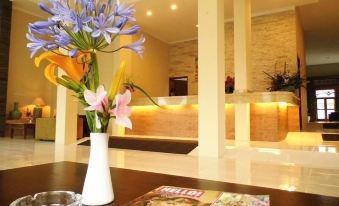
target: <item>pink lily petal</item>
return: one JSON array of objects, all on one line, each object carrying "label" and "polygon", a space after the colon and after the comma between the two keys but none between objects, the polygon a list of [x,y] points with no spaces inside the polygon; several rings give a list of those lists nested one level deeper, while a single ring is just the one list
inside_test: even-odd
[{"label": "pink lily petal", "polygon": [[107,93],[102,85],[100,85],[97,89],[95,94],[93,91],[87,90],[84,91],[84,97],[86,101],[90,106],[86,107],[85,110],[90,111],[95,111],[104,112],[105,108],[109,107],[108,106],[108,100]]},{"label": "pink lily petal", "polygon": [[132,111],[130,107],[126,106],[122,107],[121,107],[117,110],[116,108],[112,110],[114,110],[114,115],[119,116],[125,116],[129,117],[131,115]]},{"label": "pink lily petal", "polygon": [[131,114],[131,108],[126,105],[131,101],[131,94],[129,90],[126,90],[124,94],[121,95],[121,94],[116,95],[115,100],[116,103],[115,108],[109,111],[111,113],[116,117],[116,124],[132,129],[132,123],[130,119],[128,118]]},{"label": "pink lily petal", "polygon": [[117,117],[115,121],[117,125],[118,125],[129,128],[130,129],[132,129],[132,124],[131,120],[127,117]]},{"label": "pink lily petal", "polygon": [[97,88],[96,93],[97,100],[101,100],[105,98],[107,95],[107,93],[104,88],[103,85],[101,85]]},{"label": "pink lily petal", "polygon": [[131,94],[130,90],[126,90],[124,94],[123,95],[119,94],[116,97],[116,104],[119,105],[126,105],[130,103],[131,99]]},{"label": "pink lily petal", "polygon": [[96,94],[90,90],[85,90],[84,93],[84,97],[87,103],[91,105],[95,104],[97,100],[96,99]]}]

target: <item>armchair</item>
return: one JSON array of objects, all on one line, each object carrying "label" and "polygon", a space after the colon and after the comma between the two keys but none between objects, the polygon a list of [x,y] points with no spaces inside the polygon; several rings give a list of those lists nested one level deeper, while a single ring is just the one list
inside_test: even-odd
[{"label": "armchair", "polygon": [[36,118],[35,139],[44,140],[55,140],[55,135],[56,119],[54,118]]}]

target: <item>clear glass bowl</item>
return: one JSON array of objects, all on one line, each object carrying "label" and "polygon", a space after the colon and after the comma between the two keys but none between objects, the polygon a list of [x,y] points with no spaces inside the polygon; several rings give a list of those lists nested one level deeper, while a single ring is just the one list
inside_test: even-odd
[{"label": "clear glass bowl", "polygon": [[44,192],[35,194],[33,197],[31,195],[23,197],[20,198],[11,203],[10,206],[81,206],[81,195],[73,192],[67,191],[51,191],[49,192]]}]

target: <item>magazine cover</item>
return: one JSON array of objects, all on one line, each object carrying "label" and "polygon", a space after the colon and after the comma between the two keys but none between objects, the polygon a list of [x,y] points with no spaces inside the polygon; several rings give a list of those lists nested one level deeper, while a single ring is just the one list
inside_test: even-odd
[{"label": "magazine cover", "polygon": [[252,195],[232,193],[216,191],[185,188],[169,186],[162,186],[157,188],[152,191],[145,194],[128,203],[124,204],[124,206],[269,206],[269,195]]}]

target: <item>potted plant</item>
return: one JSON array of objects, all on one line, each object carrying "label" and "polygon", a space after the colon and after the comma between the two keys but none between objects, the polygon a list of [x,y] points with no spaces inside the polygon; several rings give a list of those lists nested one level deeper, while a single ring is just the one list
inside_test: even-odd
[{"label": "potted plant", "polygon": [[225,93],[233,93],[234,89],[234,77],[228,76],[227,75],[225,82]]},{"label": "potted plant", "polygon": [[304,79],[300,77],[299,73],[292,73],[286,70],[286,64],[285,62],[284,71],[282,72],[280,72],[272,75],[267,73],[268,72],[263,71],[268,77],[271,81],[271,86],[267,88],[267,90],[272,91],[286,91],[293,92],[303,86],[305,80]]}]

